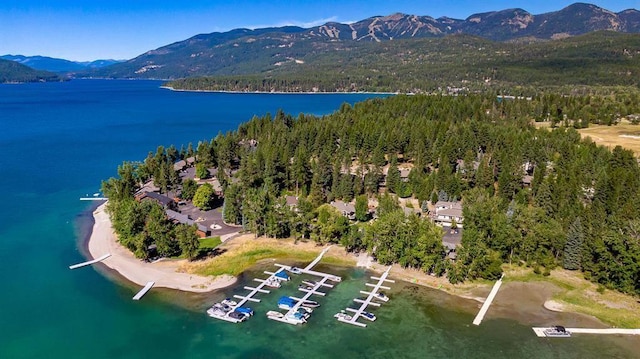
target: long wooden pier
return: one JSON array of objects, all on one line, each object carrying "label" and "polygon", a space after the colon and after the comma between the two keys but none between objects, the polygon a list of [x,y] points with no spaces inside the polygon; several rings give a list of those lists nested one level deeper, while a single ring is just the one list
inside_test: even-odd
[{"label": "long wooden pier", "polygon": [[382,284],[388,282],[395,283],[395,281],[388,279],[386,279],[390,272],[391,266],[379,277],[370,277],[373,279],[378,281],[376,284],[368,283],[365,284],[374,288],[369,292],[363,291],[359,291],[363,294],[368,295],[366,299],[362,300],[357,298],[353,300],[362,304],[358,309],[346,308],[346,310],[352,312],[353,314],[349,320],[341,318],[336,319],[341,322],[358,326],[362,327],[366,327],[366,324],[357,321],[365,310],[369,305],[380,306],[380,304],[372,301],[378,294],[378,290],[382,289],[389,290],[390,288]]},{"label": "long wooden pier", "polygon": [[73,270],[78,268],[93,264],[100,262],[106,259],[112,255],[109,253],[108,253],[104,255],[96,259],[95,259],[81,263],[69,266],[69,269]]},{"label": "long wooden pier", "polygon": [[132,299],[137,301],[138,300],[139,300],[152,288],[155,283],[156,282],[151,281],[146,283],[145,287],[142,288]]},{"label": "long wooden pier", "polygon": [[[633,329],[611,328],[600,329],[590,328],[566,328],[564,329],[572,334],[596,334],[619,335],[640,335],[640,329]],[[533,327],[532,329],[538,337],[548,337],[544,334],[544,330],[549,329],[545,327]]]},{"label": "long wooden pier", "polygon": [[482,321],[484,317],[496,295],[501,285],[504,273],[499,280],[495,283],[491,291],[486,299],[477,315],[473,321],[473,324],[479,326]]}]

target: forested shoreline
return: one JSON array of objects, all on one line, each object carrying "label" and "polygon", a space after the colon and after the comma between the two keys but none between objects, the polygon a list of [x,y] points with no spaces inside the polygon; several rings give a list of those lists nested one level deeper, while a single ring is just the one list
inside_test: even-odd
[{"label": "forested shoreline", "polygon": [[[282,113],[254,118],[233,131],[199,143],[197,147],[159,148],[140,164],[125,163],[119,170],[119,177],[103,182],[103,188],[110,201],[112,219],[135,215],[132,210],[119,212],[116,208],[135,207],[133,196],[140,183],[152,177],[163,191],[183,191],[183,186],[172,173],[174,161],[195,155],[200,166],[217,168],[218,177],[224,189],[224,217],[227,222],[241,224],[257,236],[288,237],[343,244],[350,251],[367,251],[383,264],[396,263],[446,277],[453,283],[476,278],[498,278],[503,262],[529,266],[542,275],[557,267],[582,271],[586,279],[626,293],[640,294],[640,168],[632,152],[617,147],[611,151],[581,138],[575,129],[593,123],[613,125],[622,118],[639,113],[637,93],[623,93],[598,96],[566,96],[547,94],[529,99],[499,98],[493,95],[439,96],[401,96],[371,100],[351,106],[346,104],[333,114],[319,118],[302,114],[296,117]],[[442,244],[442,230],[424,216],[406,215],[397,202],[398,197],[417,199],[422,205],[441,198],[463,200],[464,230],[456,260],[449,260]],[[154,226],[139,215],[135,228],[124,226],[133,250],[144,251],[154,240]],[[351,221],[327,204],[336,199],[355,201],[356,221]],[[375,220],[365,208],[369,198],[378,201]],[[549,121],[554,129],[535,129],[532,121]],[[411,169],[407,181],[400,181],[398,166]],[[286,205],[285,195],[298,196],[297,207]],[[531,175],[531,184],[522,183],[524,175]],[[122,229],[113,223],[122,239]]]}]

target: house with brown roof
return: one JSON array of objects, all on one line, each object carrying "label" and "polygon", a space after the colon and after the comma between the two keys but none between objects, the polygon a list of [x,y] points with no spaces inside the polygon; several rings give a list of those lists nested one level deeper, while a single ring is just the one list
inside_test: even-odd
[{"label": "house with brown roof", "polygon": [[198,223],[193,220],[187,215],[168,209],[165,211],[167,216],[173,223],[178,224],[183,224],[191,226],[195,224],[197,227],[196,233],[201,239],[210,235],[210,230],[204,224]]},{"label": "house with brown roof", "polygon": [[176,202],[171,198],[160,194],[155,192],[141,192],[134,198],[140,202],[146,200],[154,201],[166,209],[176,209]]}]

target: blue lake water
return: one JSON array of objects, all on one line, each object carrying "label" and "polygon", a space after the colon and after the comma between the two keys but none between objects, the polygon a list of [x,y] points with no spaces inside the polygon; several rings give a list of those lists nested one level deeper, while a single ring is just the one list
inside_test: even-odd
[{"label": "blue lake water", "polygon": [[[102,273],[91,267],[70,271],[68,265],[85,260],[79,248],[87,231],[88,204],[78,201],[79,197],[98,192],[102,180],[114,175],[117,166],[125,160],[141,160],[158,146],[197,144],[198,140],[209,140],[219,132],[231,130],[251,117],[280,109],[295,115],[301,112],[323,115],[336,110],[344,102],[354,103],[375,95],[271,95],[174,92],[160,88],[158,81],[77,80],[63,83],[0,85],[0,157],[2,200],[0,208],[0,272],[2,276],[2,293],[0,297],[0,358],[388,358],[573,358],[634,357],[635,353],[619,342],[600,338],[576,338],[566,341],[541,340],[533,336],[530,327],[508,319],[487,319],[480,328],[470,326],[476,305],[435,291],[403,283],[394,284],[391,301],[376,311],[379,320],[364,329],[348,326],[334,321],[332,314],[347,306],[363,287],[367,274],[360,270],[341,269],[345,281],[332,289],[306,327],[295,327],[267,320],[262,313],[274,308],[279,295],[295,293],[293,284],[263,297],[263,301],[254,307],[260,313],[246,323],[236,325],[208,318],[203,310],[215,300],[234,293],[241,284],[219,293],[200,295],[153,289],[140,303],[130,299],[140,287],[114,280],[118,276]],[[243,279],[249,280],[254,274],[249,272]]]}]

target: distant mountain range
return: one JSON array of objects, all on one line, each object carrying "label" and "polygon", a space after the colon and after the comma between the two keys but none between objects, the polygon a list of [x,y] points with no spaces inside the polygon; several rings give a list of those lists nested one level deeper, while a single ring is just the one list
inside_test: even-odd
[{"label": "distant mountain range", "polygon": [[522,9],[510,9],[471,15],[463,20],[444,17],[436,19],[429,16],[398,14],[387,16],[377,16],[349,24],[332,22],[311,28],[286,27],[255,29],[237,29],[222,33],[203,34],[147,52],[131,60],[85,73],[89,76],[136,78],[159,78],[170,79],[200,76],[240,75],[276,72],[287,65],[309,63],[326,52],[341,51],[348,57],[350,49],[369,43],[385,44],[391,41],[421,38],[440,38],[448,35],[465,34],[477,36],[494,41],[527,43],[565,38],[602,30],[606,30],[624,33],[640,33],[640,11],[633,9],[615,13],[591,4],[577,3],[555,12],[533,15]]},{"label": "distant mountain range", "polygon": [[123,61],[116,60],[99,60],[88,62],[79,62],[56,58],[41,56],[6,55],[2,55],[0,58],[2,59],[14,61],[34,69],[58,73],[65,73],[83,71],[109,66]]},{"label": "distant mountain range", "polygon": [[13,61],[0,59],[0,83],[12,83],[35,82],[61,81],[64,79],[53,73],[34,69]]}]

